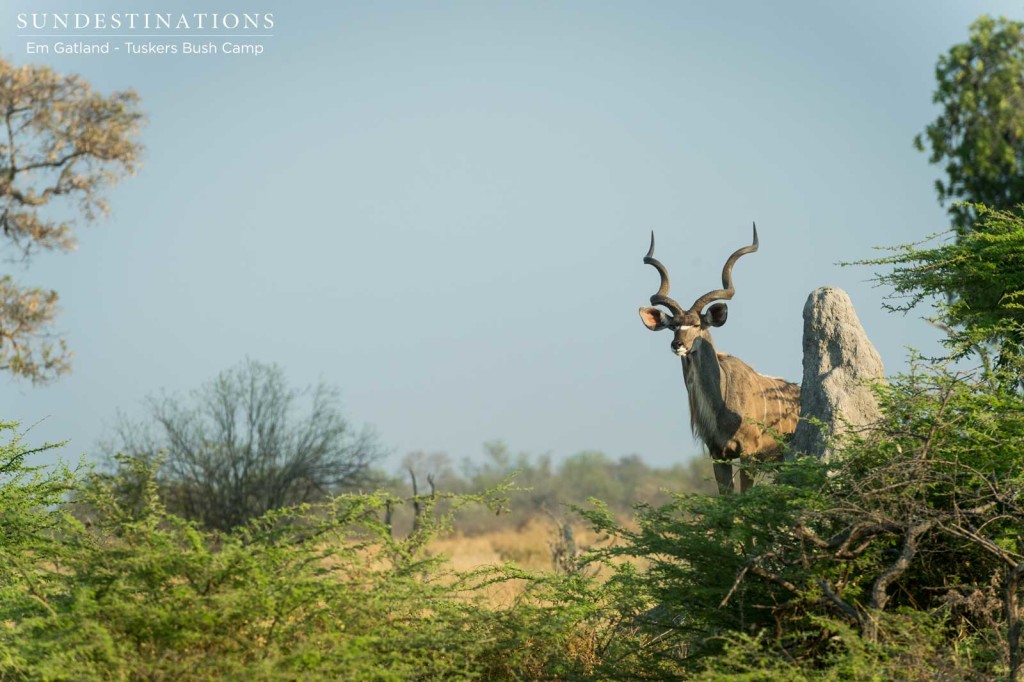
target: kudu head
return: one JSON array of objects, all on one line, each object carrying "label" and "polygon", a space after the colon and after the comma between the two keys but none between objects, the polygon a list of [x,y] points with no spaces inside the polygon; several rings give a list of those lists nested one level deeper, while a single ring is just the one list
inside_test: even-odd
[{"label": "kudu head", "polygon": [[[672,352],[686,359],[697,339],[702,338],[710,342],[709,327],[721,327],[727,321],[728,305],[722,301],[731,299],[735,292],[732,281],[732,269],[736,261],[743,255],[757,251],[758,241],[755,223],[753,230],[753,241],[751,245],[738,249],[727,260],[722,272],[722,289],[713,290],[699,297],[688,310],[684,310],[676,301],[668,296],[670,284],[667,270],[654,256],[654,235],[652,231],[650,248],[643,263],[651,265],[659,272],[661,280],[658,292],[650,297],[651,307],[640,307],[639,312],[644,325],[653,332],[667,328],[673,330]],[[719,301],[708,307],[704,308],[714,301]],[[663,306],[666,311],[654,306]]]}]

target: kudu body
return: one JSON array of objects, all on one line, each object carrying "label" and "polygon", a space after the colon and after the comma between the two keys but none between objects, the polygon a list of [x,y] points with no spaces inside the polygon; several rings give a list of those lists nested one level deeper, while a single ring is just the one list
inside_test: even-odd
[{"label": "kudu body", "polygon": [[[669,296],[669,277],[666,269],[654,256],[654,236],[652,232],[650,249],[643,261],[659,271],[661,283],[657,293],[649,298],[653,307],[640,307],[640,316],[646,327],[654,331],[667,328],[673,330],[672,352],[681,358],[685,385],[688,393],[692,432],[706,445],[713,460],[714,470],[720,493],[733,491],[732,459],[777,458],[782,454],[779,438],[793,434],[799,417],[800,403],[800,386],[778,378],[761,375],[737,357],[717,352],[711,337],[710,328],[723,326],[729,309],[724,301],[733,298],[732,268],[740,256],[757,251],[758,239],[755,224],[752,244],[735,251],[726,262],[722,274],[722,289],[711,291],[698,298],[687,311]],[[740,491],[745,491],[753,484],[748,474],[740,469]]]}]

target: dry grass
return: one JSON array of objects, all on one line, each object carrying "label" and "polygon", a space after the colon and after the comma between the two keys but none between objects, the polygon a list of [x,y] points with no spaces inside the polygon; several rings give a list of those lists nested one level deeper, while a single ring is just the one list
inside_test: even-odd
[{"label": "dry grass", "polygon": [[[458,530],[430,540],[426,548],[428,555],[443,559],[448,568],[459,574],[466,574],[477,570],[509,564],[536,574],[551,573],[561,569],[556,562],[556,549],[560,544],[564,550],[562,529],[551,515],[536,515],[519,527],[502,527],[482,533],[468,533]],[[487,604],[494,608],[506,608],[514,605],[515,600],[522,595],[528,584],[525,580],[508,579],[489,584],[478,590],[470,589],[465,596],[471,599],[483,595]],[[581,554],[591,547],[608,546],[610,540],[581,523],[570,524],[577,552]],[[380,554],[380,547],[360,549],[359,555],[363,564],[372,570],[383,568],[388,560]],[[600,579],[604,572],[596,566],[587,566],[588,574]],[[334,564],[328,558],[325,565]],[[633,524],[626,522],[627,527]]]},{"label": "dry grass", "polygon": [[[521,528],[498,530],[483,534],[467,536],[459,533],[433,540],[429,549],[436,554],[443,554],[448,557],[453,568],[460,571],[466,571],[489,565],[511,562],[525,569],[536,571],[554,571],[552,545],[558,539],[558,529],[552,521],[542,518],[533,518]],[[593,531],[574,525],[573,530],[579,549],[594,545],[600,539]]]},{"label": "dry grass", "polygon": [[[551,519],[536,517],[527,522],[523,527],[497,530],[483,534],[467,535],[458,532],[432,541],[428,550],[433,554],[447,557],[452,568],[461,573],[490,566],[509,563],[533,572],[549,572],[557,570],[554,558],[554,548],[560,537],[560,530]],[[488,586],[485,590],[487,600],[490,605],[497,608],[510,607],[526,586],[523,582],[512,580]],[[598,544],[603,540],[590,529],[573,525],[575,541],[579,550]]]}]

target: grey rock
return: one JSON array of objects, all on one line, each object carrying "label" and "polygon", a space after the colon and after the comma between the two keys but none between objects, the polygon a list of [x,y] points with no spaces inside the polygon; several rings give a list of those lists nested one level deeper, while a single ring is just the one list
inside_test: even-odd
[{"label": "grey rock", "polygon": [[862,429],[877,421],[880,415],[878,403],[870,386],[884,380],[884,370],[880,356],[863,329],[849,296],[840,288],[822,287],[811,293],[804,307],[803,356],[803,376],[801,392],[801,418],[789,447],[789,455],[808,454],[827,459],[832,455],[829,436],[837,438],[853,429]]}]

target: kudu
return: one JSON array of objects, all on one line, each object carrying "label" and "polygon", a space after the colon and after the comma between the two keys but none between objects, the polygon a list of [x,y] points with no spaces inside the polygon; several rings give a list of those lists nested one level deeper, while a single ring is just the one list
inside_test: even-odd
[{"label": "kudu", "polygon": [[[657,307],[641,307],[639,311],[644,325],[653,332],[669,327],[674,333],[671,350],[681,358],[685,385],[688,393],[692,432],[706,444],[713,461],[714,471],[720,492],[733,492],[732,459],[779,458],[782,452],[778,437],[792,435],[798,421],[800,404],[800,387],[783,379],[761,375],[738,358],[716,351],[709,328],[725,325],[729,307],[722,301],[732,299],[735,293],[732,280],[732,269],[739,257],[758,250],[758,239],[755,223],[752,244],[737,250],[727,260],[722,272],[722,288],[701,295],[687,311],[668,295],[670,284],[667,270],[654,256],[654,233],[644,262],[657,269],[661,280],[659,290],[649,299],[652,305],[667,308],[668,313]],[[750,475],[740,469],[740,491],[745,491],[753,484]]]}]

